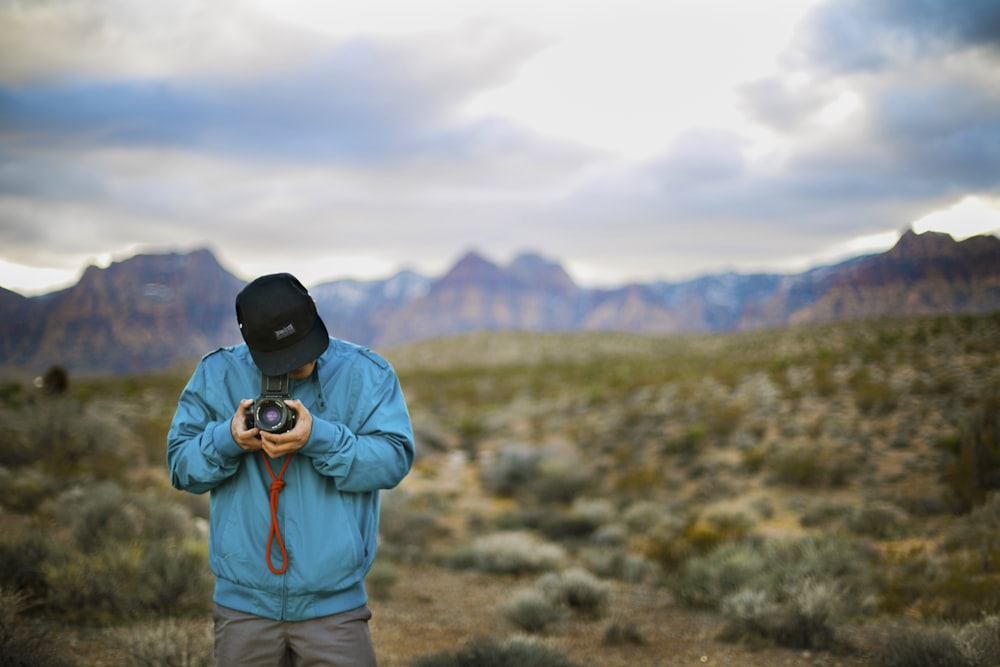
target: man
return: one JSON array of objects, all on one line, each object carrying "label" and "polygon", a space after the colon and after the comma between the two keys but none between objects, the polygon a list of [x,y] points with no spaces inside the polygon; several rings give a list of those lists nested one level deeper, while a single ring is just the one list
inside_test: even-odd
[{"label": "man", "polygon": [[[286,273],[263,276],[248,284],[236,297],[236,313],[245,344],[220,349],[203,358],[182,393],[168,434],[167,461],[173,487],[195,493],[210,491],[210,564],[215,577],[214,607],[216,664],[220,667],[276,667],[280,665],[375,666],[375,656],[368,628],[369,613],[364,580],[375,556],[379,517],[379,490],[395,487],[409,471],[414,457],[412,426],[397,376],[387,361],[369,350],[329,336],[311,297],[295,277]],[[254,398],[276,379],[292,398],[283,399],[291,424],[275,430],[254,411]]]}]

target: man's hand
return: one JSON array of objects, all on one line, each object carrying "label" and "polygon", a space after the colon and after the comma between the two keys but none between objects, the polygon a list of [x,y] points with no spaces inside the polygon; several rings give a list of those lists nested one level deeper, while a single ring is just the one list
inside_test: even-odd
[{"label": "man's hand", "polygon": [[239,447],[245,451],[252,452],[262,449],[262,442],[260,438],[260,430],[256,427],[249,429],[246,428],[246,422],[245,411],[253,406],[254,399],[243,399],[240,402],[236,412],[231,421],[231,434],[234,441]]},{"label": "man's hand", "polygon": [[296,413],[296,423],[292,429],[283,433],[271,433],[252,429],[260,434],[259,446],[271,459],[295,452],[305,446],[311,434],[312,422],[311,414],[301,402],[295,399],[285,399],[286,405]]}]

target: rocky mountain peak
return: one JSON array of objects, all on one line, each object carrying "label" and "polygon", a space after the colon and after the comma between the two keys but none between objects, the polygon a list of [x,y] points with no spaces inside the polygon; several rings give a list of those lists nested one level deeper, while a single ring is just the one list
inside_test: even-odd
[{"label": "rocky mountain peak", "polygon": [[[380,281],[339,280],[317,285],[310,290],[332,335],[381,349],[416,340],[481,330],[570,331],[600,330],[664,334],[683,332],[721,332],[890,315],[925,315],[982,312],[1000,309],[1000,239],[994,236],[973,237],[959,242],[944,234],[917,234],[909,229],[891,250],[794,275],[718,275],[677,283],[636,284],[613,289],[584,289],[576,286],[561,265],[534,253],[523,253],[503,268],[475,252],[466,253],[439,281],[407,271]],[[220,346],[241,342],[232,303],[244,283],[222,267],[208,249],[185,253],[138,255],[103,268],[90,266],[76,286],[30,299],[0,289],[0,369],[37,374],[56,363],[75,373],[140,373],[194,360]]]}]

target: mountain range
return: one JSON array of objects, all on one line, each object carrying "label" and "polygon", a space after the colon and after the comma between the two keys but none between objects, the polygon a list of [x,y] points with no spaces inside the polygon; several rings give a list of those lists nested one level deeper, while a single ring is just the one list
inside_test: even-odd
[{"label": "mountain range", "polygon": [[[674,283],[662,281],[604,289],[579,287],[558,263],[526,252],[504,267],[472,251],[442,276],[435,278],[405,271],[383,280],[336,280],[309,289],[332,335],[381,350],[412,341],[480,330],[613,331],[654,334],[728,332],[894,315],[960,314],[1000,310],[1000,238],[980,235],[958,242],[946,234],[905,232],[891,250],[792,275],[722,273]],[[193,252],[138,255],[103,268],[89,267],[74,287],[31,298],[0,288],[0,369],[7,374],[40,373],[56,363],[78,374],[132,374],[162,369],[193,360],[217,347],[242,342],[235,319],[234,298],[245,282],[224,269],[208,249]]]}]

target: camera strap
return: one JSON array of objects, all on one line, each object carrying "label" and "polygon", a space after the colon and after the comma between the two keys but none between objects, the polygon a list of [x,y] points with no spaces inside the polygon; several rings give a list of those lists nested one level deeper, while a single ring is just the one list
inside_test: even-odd
[{"label": "camera strap", "polygon": [[[288,557],[279,525],[277,512],[280,492],[285,486],[283,476],[294,453],[286,455],[285,460],[278,474],[275,474],[267,455],[261,450],[261,455],[272,481],[270,488],[270,498],[271,524],[266,549],[266,559],[269,569],[276,575],[285,573],[288,566]],[[271,555],[273,543],[276,537],[282,558],[282,565],[279,570],[272,564]]]}]

